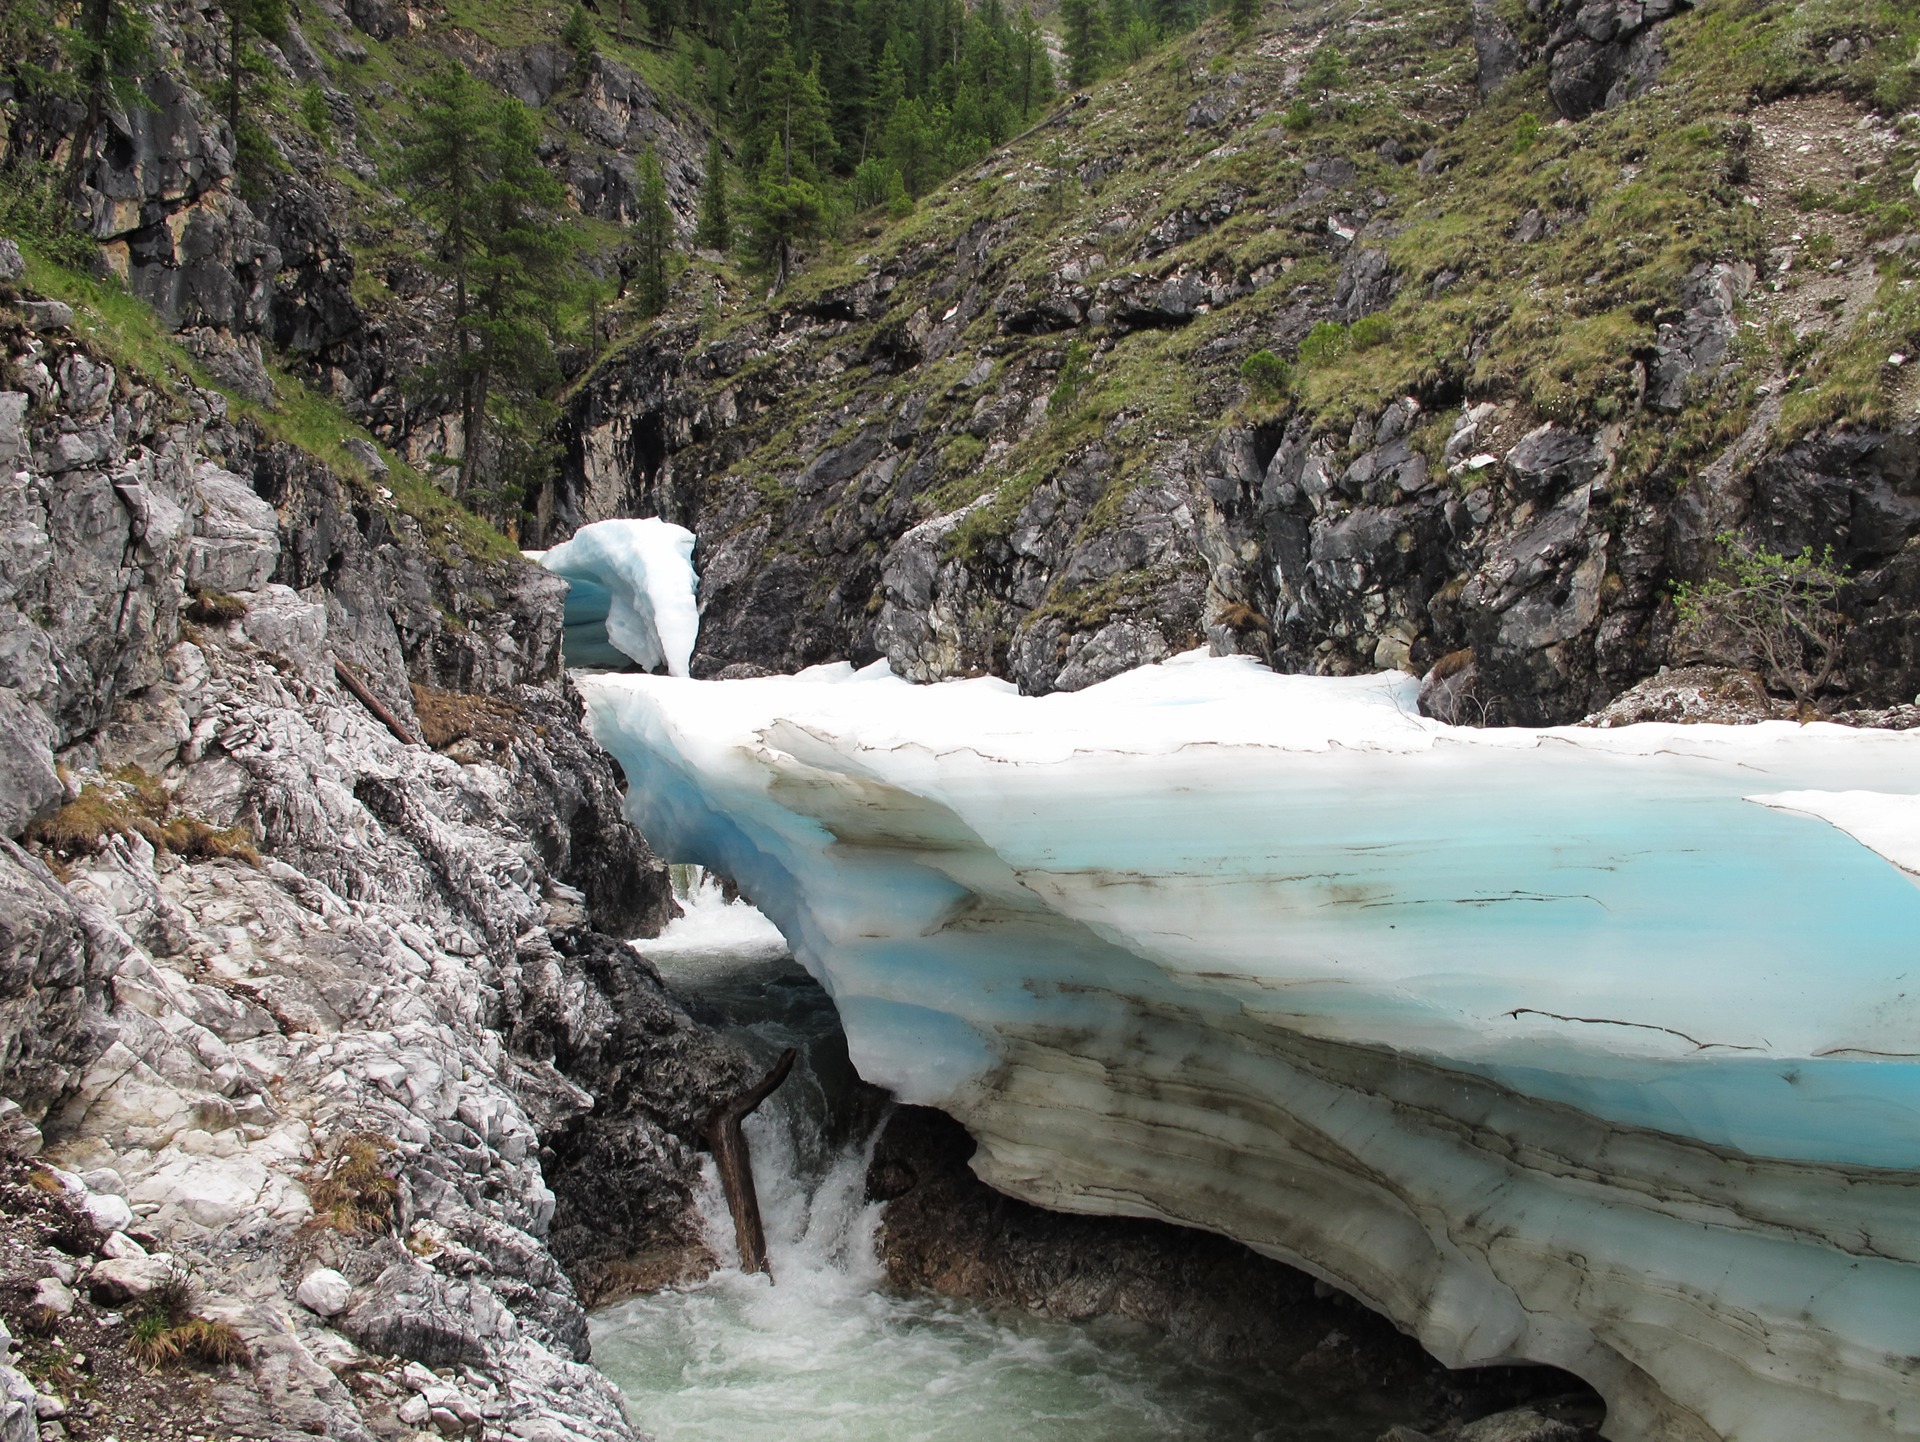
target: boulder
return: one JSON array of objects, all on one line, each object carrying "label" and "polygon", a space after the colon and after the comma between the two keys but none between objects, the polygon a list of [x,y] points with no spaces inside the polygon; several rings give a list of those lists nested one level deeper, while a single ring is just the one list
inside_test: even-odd
[{"label": "boulder", "polygon": [[71,1315],[76,1304],[76,1298],[69,1286],[57,1277],[46,1277],[38,1282],[30,1306],[57,1317],[65,1317]]},{"label": "boulder", "polygon": [[303,1278],[296,1292],[296,1301],[322,1318],[330,1318],[345,1310],[351,1300],[352,1286],[346,1277],[338,1271],[330,1268],[316,1268]]},{"label": "boulder", "polygon": [[144,1296],[169,1278],[174,1271],[172,1257],[164,1253],[149,1256],[108,1259],[95,1266],[87,1278],[89,1293],[96,1303],[109,1306],[119,1306]]},{"label": "boulder", "polygon": [[135,1215],[127,1200],[119,1195],[88,1192],[82,1204],[100,1231],[110,1234],[121,1232],[133,1224]]},{"label": "boulder", "polygon": [[0,282],[12,282],[21,279],[25,272],[24,260],[16,242],[10,239],[0,239]]},{"label": "boulder", "polygon": [[18,304],[28,327],[34,331],[43,332],[65,329],[71,326],[74,313],[69,305],[56,301],[25,301]]}]

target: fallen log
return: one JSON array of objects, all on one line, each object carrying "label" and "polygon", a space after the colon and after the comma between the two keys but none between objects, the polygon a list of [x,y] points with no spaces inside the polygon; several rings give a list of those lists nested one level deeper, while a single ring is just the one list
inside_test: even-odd
[{"label": "fallen log", "polygon": [[333,663],[336,676],[352,695],[403,744],[419,744],[419,738],[413,735],[388,707],[384,705],[346,665],[336,658]]},{"label": "fallen log", "polygon": [[761,1272],[771,1276],[748,1146],[741,1124],[785,1080],[796,1058],[796,1050],[788,1047],[762,1081],[711,1112],[702,1131],[715,1160],[734,1225],[742,1272]]}]

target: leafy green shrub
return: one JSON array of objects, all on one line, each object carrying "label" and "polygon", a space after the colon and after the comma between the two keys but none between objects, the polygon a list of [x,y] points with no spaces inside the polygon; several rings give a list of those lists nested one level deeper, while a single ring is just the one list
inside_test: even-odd
[{"label": "leafy green shrub", "polygon": [[1092,375],[1091,352],[1085,341],[1076,340],[1070,344],[1063,360],[1056,384],[1049,399],[1049,416],[1063,417],[1072,413]]},{"label": "leafy green shrub", "polygon": [[1296,98],[1283,117],[1282,123],[1287,130],[1295,134],[1304,133],[1312,127],[1313,119],[1311,107],[1305,98]]},{"label": "leafy green shrub", "polygon": [[77,270],[88,269],[99,253],[91,239],[77,229],[72,210],[62,192],[58,172],[49,164],[17,158],[13,163],[0,168],[0,233],[27,245],[55,263]]},{"label": "leafy green shrub", "polygon": [[1298,351],[1300,364],[1310,366],[1326,365],[1339,358],[1348,349],[1349,337],[1348,328],[1338,322],[1324,321],[1315,325],[1301,342]]},{"label": "leafy green shrub", "polygon": [[329,152],[334,149],[331,113],[323,87],[316,81],[308,84],[302,92],[299,107],[299,117],[302,126],[316,142]]},{"label": "leafy green shrub", "polygon": [[1393,325],[1384,314],[1371,314],[1354,322],[1348,330],[1348,340],[1352,349],[1358,351],[1369,350],[1385,343],[1392,338]]},{"label": "leafy green shrub", "polygon": [[1314,51],[1303,76],[1303,83],[1308,92],[1324,94],[1338,89],[1344,80],[1347,72],[1347,61],[1339,49],[1329,44],[1323,44]]},{"label": "leafy green shrub", "polygon": [[1811,714],[1816,694],[1830,682],[1839,658],[1844,618],[1835,603],[1849,580],[1836,564],[1831,547],[1790,557],[1747,542],[1733,532],[1721,532],[1713,572],[1705,581],[1681,586],[1676,598],[1681,638],[1711,652],[1717,651],[1740,664],[1757,663],[1770,684],[1791,693],[1802,716]]},{"label": "leafy green shrub", "polygon": [[1269,349],[1263,348],[1246,357],[1239,372],[1257,398],[1267,401],[1276,401],[1288,394],[1292,386],[1292,369],[1287,362]]},{"label": "leafy green shrub", "polygon": [[1531,148],[1538,140],[1542,131],[1541,120],[1535,112],[1527,111],[1516,117],[1511,144],[1511,149],[1514,154],[1520,154]]}]

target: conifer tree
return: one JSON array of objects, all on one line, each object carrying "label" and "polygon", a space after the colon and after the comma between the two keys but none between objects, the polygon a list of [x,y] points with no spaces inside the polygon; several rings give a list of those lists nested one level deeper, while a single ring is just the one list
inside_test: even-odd
[{"label": "conifer tree", "polygon": [[576,68],[584,68],[591,60],[595,52],[596,31],[583,5],[575,2],[561,34],[561,43],[574,54]]},{"label": "conifer tree", "polygon": [[728,190],[727,163],[724,143],[717,129],[710,140],[706,162],[706,172],[701,186],[694,244],[701,248],[724,252],[731,246],[733,228]]},{"label": "conifer tree", "polygon": [[276,41],[286,37],[288,16],[285,0],[222,0],[227,26],[227,74],[225,84],[226,115],[230,129],[237,139],[240,135],[243,103],[250,86],[249,82],[262,67],[252,45],[254,36]]},{"label": "conifer tree", "polygon": [[456,492],[463,498],[474,493],[491,415],[498,415],[506,435],[525,444],[538,434],[542,384],[552,372],[551,337],[554,317],[570,283],[570,233],[559,217],[566,200],[564,184],[538,157],[538,123],[518,100],[498,99],[460,65],[438,70],[425,85],[418,126],[401,164],[399,178],[411,191],[416,207],[435,234],[436,266],[451,284],[454,305],[448,322],[447,357],[425,379],[451,387],[460,397],[464,434]]},{"label": "conifer tree", "polygon": [[636,301],[643,316],[656,317],[666,308],[669,288],[669,261],[674,241],[674,217],[668,201],[666,185],[653,150],[650,146],[642,157],[640,193],[634,231],[636,247]]},{"label": "conifer tree", "polygon": [[1076,86],[1088,84],[1098,76],[1104,64],[1108,39],[1105,12],[1099,0],[1062,0],[1060,12],[1064,24],[1070,83]]}]

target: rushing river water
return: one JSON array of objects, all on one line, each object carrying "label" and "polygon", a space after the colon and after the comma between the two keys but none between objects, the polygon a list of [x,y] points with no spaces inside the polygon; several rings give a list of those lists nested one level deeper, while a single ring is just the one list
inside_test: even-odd
[{"label": "rushing river water", "polygon": [[731,1226],[711,1164],[700,1206],[715,1253],[729,1264],[702,1285],[615,1304],[593,1318],[594,1360],[624,1390],[634,1421],[663,1442],[1068,1442],[1131,1442],[1190,1438],[1221,1442],[1372,1442],[1394,1417],[1320,1408],[1278,1377],[1202,1367],[1158,1337],[1125,1324],[1069,1325],[931,1296],[898,1296],[886,1290],[874,1243],[882,1205],[863,1200],[867,1147],[876,1113],[851,1077],[830,1001],[786,955],[777,932],[751,907],[724,904],[715,887],[695,877],[684,918],[642,949],[681,992],[724,1015],[737,1037],[769,1060],[784,1046],[800,1047],[803,1059],[786,1086],[747,1124],[776,1283],[735,1270]]}]

